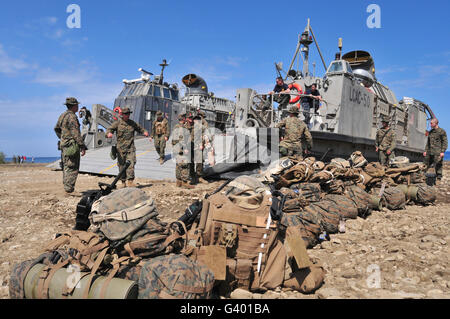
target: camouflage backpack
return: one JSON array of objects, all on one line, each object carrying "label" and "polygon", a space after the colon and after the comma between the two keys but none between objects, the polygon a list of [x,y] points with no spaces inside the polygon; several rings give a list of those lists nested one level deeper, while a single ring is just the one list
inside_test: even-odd
[{"label": "camouflage backpack", "polygon": [[140,266],[140,272],[136,278],[138,282],[138,299],[210,299],[212,296],[212,291],[214,284],[214,276],[211,270],[205,266],[194,261],[181,254],[168,254],[170,255],[159,256],[142,262]]},{"label": "camouflage backpack", "polygon": [[429,205],[435,202],[437,197],[435,188],[426,184],[418,184],[417,196],[417,200],[414,202],[424,205]]},{"label": "camouflage backpack", "polygon": [[326,232],[330,234],[337,233],[341,216],[339,212],[339,208],[332,201],[328,200],[323,200],[316,203],[312,203],[306,207],[305,206],[305,211],[316,216],[319,221],[321,226]]},{"label": "camouflage backpack", "polygon": [[284,214],[281,223],[289,227],[297,227],[299,230],[307,248],[311,248],[320,243],[318,239],[320,234],[323,230],[320,224],[320,221],[316,214],[314,214],[306,210],[304,210],[294,213],[288,213]]},{"label": "camouflage backpack", "polygon": [[354,185],[346,188],[344,195],[345,196],[354,202],[357,208],[358,212],[358,216],[365,218],[371,213],[372,209],[381,210],[381,204],[379,199],[374,198],[374,196],[366,192],[358,186]]},{"label": "camouflage backpack", "polygon": [[358,210],[356,205],[353,201],[346,197],[342,195],[332,194],[328,194],[323,198],[326,200],[332,201],[338,209],[339,213],[344,220],[349,219],[356,219],[358,215]]},{"label": "camouflage backpack", "polygon": [[288,187],[292,184],[302,182],[308,181],[310,177],[314,174],[314,167],[310,164],[304,161],[299,162],[292,167],[284,171],[282,175],[281,174],[276,186],[277,188]]},{"label": "camouflage backpack", "polygon": [[153,199],[142,190],[136,188],[130,187],[117,190],[101,198],[93,203],[90,216],[89,217],[91,224],[95,227],[110,240],[120,240],[132,234],[142,227],[149,220],[157,216],[158,214],[155,207]]},{"label": "camouflage backpack", "polygon": [[321,189],[320,184],[316,183],[296,183],[292,185],[291,184],[290,189],[294,190],[300,196],[308,201],[308,203],[315,202],[317,202],[321,200]]},{"label": "camouflage backpack", "polygon": [[286,198],[283,209],[283,212],[287,213],[294,212],[299,212],[301,209],[309,204],[309,201],[301,195],[301,194],[297,189],[297,191],[287,188],[282,188],[281,187],[280,192],[286,196]]},{"label": "camouflage backpack", "polygon": [[[386,187],[382,193],[381,198],[382,205],[386,207],[391,210],[395,210],[402,209],[405,207],[407,201],[404,192],[400,189],[396,187]],[[381,190],[378,188],[373,188],[372,191],[373,195],[379,196]]]}]

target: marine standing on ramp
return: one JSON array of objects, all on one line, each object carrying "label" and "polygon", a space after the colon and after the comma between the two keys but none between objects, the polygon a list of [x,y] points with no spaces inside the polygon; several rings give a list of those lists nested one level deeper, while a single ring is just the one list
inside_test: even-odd
[{"label": "marine standing on ramp", "polygon": [[134,171],[134,167],[136,163],[136,150],[134,142],[135,131],[148,137],[148,132],[141,126],[129,118],[131,113],[132,113],[128,107],[125,107],[122,111],[122,116],[108,128],[106,133],[108,138],[112,138],[114,133],[116,133],[117,139],[117,155],[119,172],[125,164],[128,159],[131,163],[131,164],[122,178],[122,187],[135,187],[134,180],[135,176]]},{"label": "marine standing on ramp", "polygon": [[392,130],[389,124],[390,120],[388,116],[382,115],[382,127],[377,131],[375,141],[376,152],[378,152],[379,156],[379,160],[381,164],[385,166],[389,166],[390,160],[395,157],[394,152],[396,145],[396,136],[394,130]]},{"label": "marine standing on ramp", "polygon": [[[281,156],[295,156],[302,157],[304,150],[306,155],[312,148],[313,144],[313,140],[311,135],[305,123],[298,118],[298,114],[299,112],[297,107],[293,106],[288,110],[289,116],[281,121],[275,126],[278,128],[284,127],[285,129],[284,139],[280,143],[280,152]],[[306,148],[303,144],[303,139],[306,143]]]},{"label": "marine standing on ramp", "polygon": [[439,122],[437,118],[433,118],[430,122],[431,129],[428,133],[427,143],[426,146],[424,154],[423,152],[424,159],[424,163],[429,167],[434,164],[437,180],[440,181],[443,175],[442,172],[442,166],[444,154],[448,147],[448,142],[447,135],[444,129],[439,127]]},{"label": "marine standing on ramp", "polygon": [[59,147],[61,151],[61,155],[63,167],[63,181],[64,189],[67,194],[72,194],[74,191],[75,185],[79,170],[80,162],[80,151],[83,157],[85,154],[86,147],[81,136],[80,125],[76,113],[78,110],[79,103],[75,97],[68,97],[66,100],[67,111],[60,115],[54,129],[56,134],[60,140]]},{"label": "marine standing on ramp", "polygon": [[157,111],[156,115],[156,119],[152,125],[152,132],[150,137],[150,141],[154,140],[155,148],[160,157],[159,161],[161,165],[164,163],[166,142],[168,139],[170,134],[167,119],[163,117],[163,113],[161,111]]}]

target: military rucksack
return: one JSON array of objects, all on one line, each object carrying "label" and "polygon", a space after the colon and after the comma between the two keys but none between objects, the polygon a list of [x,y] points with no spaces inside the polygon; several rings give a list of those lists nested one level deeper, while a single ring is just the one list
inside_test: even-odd
[{"label": "military rucksack", "polygon": [[319,221],[322,228],[329,234],[333,234],[338,232],[339,223],[341,219],[341,216],[339,212],[339,208],[335,204],[334,202],[327,200],[321,200],[323,201],[309,204],[311,205],[306,206],[304,210],[316,216]]},{"label": "military rucksack", "polygon": [[212,291],[214,284],[214,275],[210,269],[205,266],[194,261],[181,254],[170,254],[146,260],[141,263],[138,277],[138,299],[210,299],[212,296]]},{"label": "military rucksack", "polygon": [[290,186],[290,189],[294,190],[297,194],[308,201],[308,203],[317,202],[321,200],[322,192],[320,185],[321,184],[315,183],[295,183]]},{"label": "military rucksack", "polygon": [[381,204],[380,199],[373,196],[368,193],[358,186],[354,185],[346,188],[344,195],[345,196],[354,202],[357,208],[358,212],[358,216],[365,218],[370,214],[372,210],[381,210]]},{"label": "military rucksack", "polygon": [[[396,187],[386,187],[382,193],[381,198],[382,205],[386,207],[391,210],[396,210],[403,209],[405,206],[407,202],[406,196],[402,190]],[[372,193],[377,196],[380,196],[380,193],[381,189],[377,188],[373,188]]]},{"label": "military rucksack", "polygon": [[345,196],[341,195],[333,194],[328,194],[323,198],[326,200],[332,201],[336,206],[338,209],[338,211],[343,220],[352,219],[356,219],[358,215],[358,209],[355,203],[351,200]]},{"label": "military rucksack", "polygon": [[294,213],[288,213],[284,214],[281,223],[286,225],[288,227],[297,227],[299,230],[307,248],[311,248],[319,243],[319,235],[324,231],[320,224],[320,220],[317,215],[310,212],[306,210],[302,210]]},{"label": "military rucksack", "polygon": [[417,199],[415,202],[424,205],[428,205],[433,204],[436,200],[437,196],[435,187],[427,185],[428,184],[418,184]]}]

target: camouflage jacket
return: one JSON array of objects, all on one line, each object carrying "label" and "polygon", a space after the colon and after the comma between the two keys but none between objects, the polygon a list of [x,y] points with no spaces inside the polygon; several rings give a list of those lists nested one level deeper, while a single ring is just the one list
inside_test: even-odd
[{"label": "camouflage jacket", "polygon": [[304,138],[307,144],[307,149],[312,149],[313,143],[312,137],[305,123],[296,117],[287,117],[277,124],[276,127],[278,128],[285,127],[284,142],[291,143],[296,143],[301,142]]},{"label": "camouflage jacket", "polygon": [[447,135],[444,129],[443,129],[439,127],[435,129],[431,129],[428,134],[427,142],[425,151],[431,155],[440,155],[438,154],[443,153],[447,150],[448,144]]},{"label": "camouflage jacket", "polygon": [[168,122],[166,118],[164,118],[160,121],[156,120],[152,122],[152,129],[151,138],[153,138],[158,135],[164,135],[165,137],[169,137],[170,133],[169,131]]},{"label": "camouflage jacket", "polygon": [[81,149],[86,148],[80,132],[80,125],[76,114],[69,110],[60,115],[56,124],[54,130],[56,134],[60,140],[61,147],[68,146],[70,141],[73,140],[79,145]]},{"label": "camouflage jacket", "polygon": [[394,130],[390,128],[384,129],[382,128],[378,129],[378,130],[376,134],[375,145],[380,151],[388,151],[388,150],[392,152],[395,149],[396,145],[396,136]]},{"label": "camouflage jacket", "polygon": [[117,137],[117,151],[122,152],[135,151],[134,139],[134,135],[135,131],[143,134],[147,131],[141,126],[132,120],[125,121],[122,119],[118,119],[120,120],[114,122],[107,131],[106,134],[111,133],[116,133]]}]

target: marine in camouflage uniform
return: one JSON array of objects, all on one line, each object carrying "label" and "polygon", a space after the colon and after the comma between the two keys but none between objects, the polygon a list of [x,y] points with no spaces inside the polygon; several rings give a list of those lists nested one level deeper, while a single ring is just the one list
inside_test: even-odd
[{"label": "marine in camouflage uniform", "polygon": [[427,143],[424,154],[424,162],[429,169],[433,164],[436,171],[436,176],[438,180],[441,180],[443,175],[442,172],[442,166],[444,154],[448,147],[448,142],[447,135],[444,129],[443,129],[438,126],[439,122],[435,117],[430,122],[432,129],[428,133]]},{"label": "marine in camouflage uniform", "polygon": [[[63,169],[63,182],[65,193],[73,193],[79,170],[80,162],[80,156],[85,154],[86,147],[83,141],[80,130],[80,125],[76,113],[78,110],[79,103],[75,97],[70,97],[66,99],[67,111],[60,115],[54,129],[56,134],[60,140],[59,144],[60,146]],[[66,154],[69,148],[75,144],[77,145],[80,151],[70,156]]]},{"label": "marine in camouflage uniform", "polygon": [[148,137],[148,132],[141,126],[128,117],[132,113],[128,107],[125,107],[122,111],[122,118],[115,122],[108,128],[106,133],[108,138],[112,138],[112,134],[116,132],[117,140],[117,155],[119,172],[125,164],[128,159],[131,163],[122,179],[123,186],[126,186],[125,180],[129,180],[127,186],[134,186],[134,180],[135,176],[134,169],[136,161],[136,150],[134,142],[135,131]]},{"label": "marine in camouflage uniform", "polygon": [[160,157],[160,164],[164,164],[166,142],[170,136],[169,127],[167,119],[163,117],[163,113],[161,111],[157,111],[156,116],[156,120],[152,124],[152,131],[150,139],[154,139],[155,148]]},{"label": "marine in camouflage uniform", "polygon": [[190,130],[186,126],[185,114],[179,114],[178,119],[179,123],[175,125],[175,126],[172,132],[172,138],[173,152],[175,156],[176,162],[175,173],[178,187],[182,187],[190,189],[194,186],[189,185],[190,173],[190,155],[188,147],[190,143]]},{"label": "marine in camouflage uniform", "polygon": [[376,152],[378,152],[379,158],[380,163],[385,166],[389,166],[390,161],[395,157],[394,150],[396,146],[396,136],[394,130],[390,128],[389,123],[389,116],[382,116],[382,128],[378,129],[375,140]]},{"label": "marine in camouflage uniform", "polygon": [[312,149],[313,143],[312,137],[305,123],[298,118],[298,108],[294,106],[288,110],[289,116],[281,121],[275,126],[278,128],[285,128],[284,139],[280,143],[280,152],[281,156],[303,156],[303,151],[307,152]]}]

